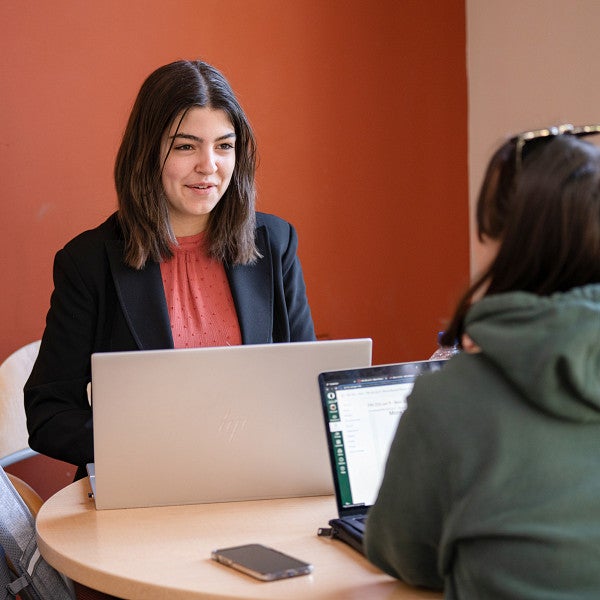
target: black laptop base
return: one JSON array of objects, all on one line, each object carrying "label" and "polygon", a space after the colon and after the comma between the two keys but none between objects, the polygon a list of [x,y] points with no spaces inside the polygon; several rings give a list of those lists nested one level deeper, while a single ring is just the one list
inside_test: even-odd
[{"label": "black laptop base", "polygon": [[363,545],[363,532],[357,528],[350,522],[338,518],[330,520],[329,523],[331,529],[327,534],[333,539],[338,539],[344,542],[353,548],[361,554],[364,554]]}]

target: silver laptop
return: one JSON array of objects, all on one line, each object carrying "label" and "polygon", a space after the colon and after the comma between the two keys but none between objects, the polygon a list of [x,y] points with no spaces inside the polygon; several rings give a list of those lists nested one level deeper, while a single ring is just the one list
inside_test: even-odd
[{"label": "silver laptop", "polygon": [[92,391],[95,462],[93,466],[96,508],[103,509],[230,501],[329,494],[334,491],[322,421],[318,377],[322,371],[371,365],[372,340],[357,339],[192,349],[105,353],[92,355]]}]

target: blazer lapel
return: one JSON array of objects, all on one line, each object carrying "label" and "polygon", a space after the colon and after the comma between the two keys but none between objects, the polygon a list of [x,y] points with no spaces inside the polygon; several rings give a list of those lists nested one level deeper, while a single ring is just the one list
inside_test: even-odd
[{"label": "blazer lapel", "polygon": [[236,309],[241,331],[243,344],[252,344],[271,343],[273,339],[274,290],[272,260],[266,227],[261,226],[256,229],[256,241],[258,249],[262,256],[257,262],[251,265],[239,265],[226,268],[232,294]]},{"label": "blazer lapel", "polygon": [[127,266],[123,262],[124,242],[111,240],[106,242],[107,253],[115,287],[123,313],[135,340],[140,350],[161,349],[174,347],[160,270],[159,264],[151,261],[140,271]]}]

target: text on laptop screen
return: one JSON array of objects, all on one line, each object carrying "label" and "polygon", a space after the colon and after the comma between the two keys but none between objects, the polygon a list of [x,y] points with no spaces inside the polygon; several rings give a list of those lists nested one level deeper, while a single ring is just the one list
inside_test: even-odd
[{"label": "text on laptop screen", "polygon": [[328,401],[329,433],[334,452],[342,506],[371,506],[374,502],[380,486],[387,457],[400,417],[406,408],[407,398],[413,388],[415,375],[404,375],[399,377],[364,379],[342,384],[330,383],[326,391]]}]

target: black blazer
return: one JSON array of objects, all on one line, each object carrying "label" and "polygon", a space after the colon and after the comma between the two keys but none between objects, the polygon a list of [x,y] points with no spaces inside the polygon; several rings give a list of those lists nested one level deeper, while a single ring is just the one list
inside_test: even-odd
[{"label": "black blazer", "polygon": [[[30,447],[39,452],[81,467],[77,475],[82,475],[85,464],[93,461],[92,413],[87,394],[87,387],[91,377],[90,356],[96,352],[165,349],[174,347],[159,263],[151,262],[141,270],[134,270],[123,263],[124,242],[117,218],[114,214],[98,228],[80,234],[56,254],[54,265],[54,286],[39,355],[24,389]],[[241,330],[242,344],[253,344],[315,340],[315,335],[300,264],[297,255],[297,236],[292,225],[275,216],[257,213],[256,243],[262,257],[253,265],[225,267]]]}]

